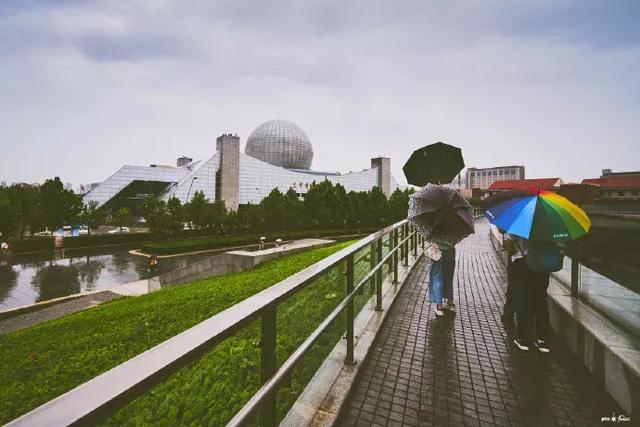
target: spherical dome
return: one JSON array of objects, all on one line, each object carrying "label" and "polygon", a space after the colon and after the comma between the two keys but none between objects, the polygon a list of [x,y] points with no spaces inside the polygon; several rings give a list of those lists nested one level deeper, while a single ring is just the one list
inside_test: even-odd
[{"label": "spherical dome", "polygon": [[254,129],[248,138],[245,149],[246,154],[273,165],[289,169],[309,169],[311,165],[313,157],[313,148],[306,134],[294,123],[284,120],[271,120],[263,123]]}]

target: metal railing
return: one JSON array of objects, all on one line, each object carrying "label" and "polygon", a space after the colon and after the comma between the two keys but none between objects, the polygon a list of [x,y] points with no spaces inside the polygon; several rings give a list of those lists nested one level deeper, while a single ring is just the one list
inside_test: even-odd
[{"label": "metal railing", "polygon": [[[375,310],[382,310],[382,269],[387,266],[393,281],[397,283],[399,265],[409,266],[409,258],[417,259],[418,247],[424,248],[425,241],[405,219],[370,235],[309,267],[219,313],[37,408],[13,421],[9,425],[31,426],[38,425],[85,425],[107,417],[121,407],[208,351],[259,317],[261,321],[261,376],[262,386],[228,424],[232,426],[244,425],[259,413],[260,425],[271,427],[276,424],[276,393],[296,365],[311,349],[321,335],[342,313],[346,311],[346,352],[345,363],[354,363],[354,323],[355,315],[354,298],[370,282],[375,286]],[[296,350],[278,368],[276,358],[276,317],[278,306],[335,266],[346,261],[346,295]],[[355,254],[368,247],[372,250],[368,256],[376,256],[367,273],[355,284]],[[386,236],[389,243],[389,250],[383,257],[383,240]]]}]

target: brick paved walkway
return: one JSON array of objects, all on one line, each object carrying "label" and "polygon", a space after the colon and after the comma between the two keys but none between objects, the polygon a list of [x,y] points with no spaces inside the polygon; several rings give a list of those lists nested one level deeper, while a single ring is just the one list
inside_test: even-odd
[{"label": "brick paved walkway", "polygon": [[405,284],[382,329],[373,350],[352,390],[339,424],[363,426],[409,426],[516,425],[547,426],[600,425],[600,417],[622,412],[567,348],[558,343],[552,343],[552,355],[542,354],[536,351],[521,352],[512,344],[512,331],[506,330],[500,320],[506,272],[490,245],[487,223],[481,222],[476,225],[476,233],[458,245],[456,278],[454,282],[457,313],[444,319],[436,319],[431,306],[427,302],[427,261],[423,259]]}]

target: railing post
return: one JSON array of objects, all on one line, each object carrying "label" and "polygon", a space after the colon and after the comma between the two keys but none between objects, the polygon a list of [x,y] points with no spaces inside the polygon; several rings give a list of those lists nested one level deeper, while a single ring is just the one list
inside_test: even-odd
[{"label": "railing post", "polygon": [[417,258],[417,252],[418,240],[418,236],[414,227],[413,232],[413,251],[414,259]]},{"label": "railing post", "polygon": [[393,283],[398,283],[398,268],[399,258],[398,249],[394,249],[397,247],[398,243],[398,229],[396,228],[393,232],[393,243],[394,253],[392,259],[393,257]]},{"label": "railing post", "polygon": [[[351,299],[346,308],[347,318],[346,332],[347,350],[345,363],[354,363],[354,300]],[[346,291],[348,296],[353,291],[354,287],[354,255],[350,254],[347,258],[346,283]]]},{"label": "railing post", "polygon": [[[369,271],[373,270],[374,267],[376,263],[376,258],[375,260],[376,254],[376,249],[375,242],[370,244],[369,249],[370,253],[369,254],[370,265],[369,266]],[[373,276],[369,282],[370,286],[375,284],[375,279]]]},{"label": "railing post", "polygon": [[572,242],[571,245],[571,293],[572,297],[577,298],[579,297],[580,279],[581,246],[579,242]]},{"label": "railing post", "polygon": [[425,240],[424,236],[420,235],[421,249],[424,250],[425,246]]},{"label": "railing post", "polygon": [[[376,276],[376,311],[382,311],[382,266],[379,266],[375,276]],[[377,260],[382,260],[382,236],[377,241]]]},{"label": "railing post", "polygon": [[[276,338],[277,334],[276,327],[277,321],[276,306],[268,308],[262,315],[261,322],[261,381],[263,385],[265,383],[275,375],[277,365],[276,358]],[[264,403],[261,409],[260,416],[260,423],[262,427],[275,427],[276,423],[276,395],[272,394]]]},{"label": "railing post", "polygon": [[[409,264],[408,260],[409,246],[409,241],[407,240],[403,243],[404,249],[403,253],[404,259],[404,265],[406,268]],[[404,238],[405,240],[408,236],[408,224],[403,225],[404,231]]]}]

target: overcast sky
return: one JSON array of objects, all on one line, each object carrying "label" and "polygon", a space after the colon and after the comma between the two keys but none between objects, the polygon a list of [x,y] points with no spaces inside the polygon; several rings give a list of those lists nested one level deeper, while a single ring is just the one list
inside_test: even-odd
[{"label": "overcast sky", "polygon": [[370,156],[390,156],[395,177],[404,183],[401,167],[414,149],[440,140],[461,147],[467,166],[486,167],[524,163],[528,177],[563,177],[567,182],[600,175],[600,169],[640,170],[640,1],[633,1],[404,1],[242,1],[175,1],[1,0],[0,7],[0,180],[34,182],[58,175],[63,181],[78,184],[104,180],[123,164],[173,163],[181,155],[204,159],[215,152],[215,138],[222,133],[239,133],[243,145],[252,129],[267,119],[282,118],[295,122],[310,136],[315,154],[312,169],[345,171],[369,168]]}]

